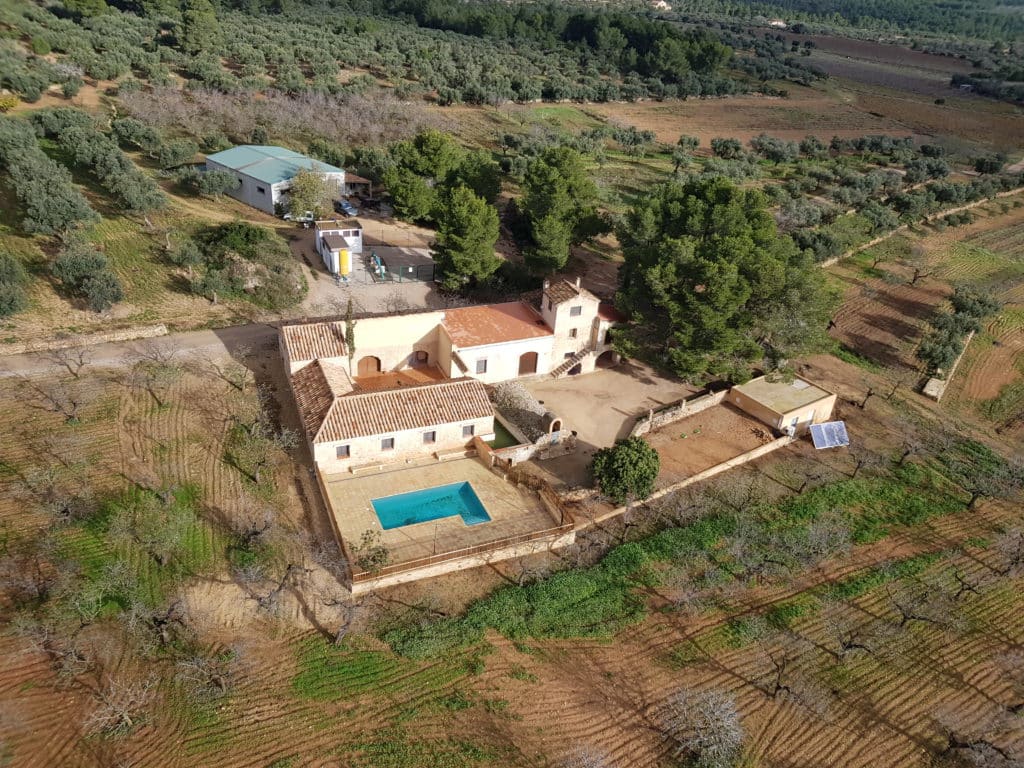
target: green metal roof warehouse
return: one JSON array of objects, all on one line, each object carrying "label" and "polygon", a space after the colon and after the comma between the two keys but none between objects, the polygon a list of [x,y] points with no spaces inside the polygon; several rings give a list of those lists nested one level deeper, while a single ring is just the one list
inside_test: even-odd
[{"label": "green metal roof warehouse", "polygon": [[292,178],[302,169],[313,170],[326,175],[341,188],[345,181],[345,171],[286,148],[276,146],[242,145],[207,156],[206,170],[219,170],[232,172],[239,178],[240,187],[230,194],[241,201],[272,214],[276,213],[275,206],[289,187]]}]

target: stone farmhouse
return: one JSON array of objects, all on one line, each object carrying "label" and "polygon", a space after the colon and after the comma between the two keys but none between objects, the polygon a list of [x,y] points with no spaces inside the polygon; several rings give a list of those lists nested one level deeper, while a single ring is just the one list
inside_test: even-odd
[{"label": "stone farmhouse", "polygon": [[284,324],[280,332],[281,351],[315,462],[323,472],[336,473],[453,452],[466,452],[475,437],[490,439],[494,431],[494,414],[484,385],[522,377],[577,375],[619,361],[609,343],[608,332],[621,316],[580,285],[579,279],[545,284],[539,307],[520,301],[357,319],[354,329],[354,349],[347,348],[344,320]]}]

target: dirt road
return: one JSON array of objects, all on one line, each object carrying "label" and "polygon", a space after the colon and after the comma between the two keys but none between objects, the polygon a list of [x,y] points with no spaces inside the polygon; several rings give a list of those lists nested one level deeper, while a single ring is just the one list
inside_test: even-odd
[{"label": "dirt road", "polygon": [[[150,345],[165,346],[175,349],[183,359],[224,358],[237,355],[244,348],[255,350],[276,343],[277,324],[257,323],[246,325],[186,332],[150,339],[98,344],[89,347],[89,365],[99,367],[118,367],[124,365],[135,355]],[[0,378],[58,373],[65,370],[53,353],[41,352],[0,357]]]}]

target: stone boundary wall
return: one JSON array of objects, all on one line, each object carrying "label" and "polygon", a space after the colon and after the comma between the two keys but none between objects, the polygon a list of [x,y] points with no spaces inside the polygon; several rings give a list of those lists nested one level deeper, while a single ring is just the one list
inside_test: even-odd
[{"label": "stone boundary wall", "polygon": [[719,392],[710,392],[700,393],[658,410],[650,410],[646,416],[639,418],[630,433],[630,437],[640,436],[667,424],[695,414],[721,403],[728,396],[729,389],[724,389]]},{"label": "stone boundary wall", "polygon": [[491,550],[487,552],[410,569],[403,572],[383,575],[356,582],[351,585],[352,595],[359,595],[400,584],[482,566],[501,561],[549,551],[572,545],[575,540],[575,531],[570,530],[543,538]]},{"label": "stone boundary wall", "polygon": [[0,344],[0,356],[24,354],[28,353],[50,351],[81,346],[91,346],[100,344],[129,341],[138,339],[153,338],[168,335],[168,328],[163,324],[135,327],[92,334],[70,336],[43,341],[9,344]]},{"label": "stone boundary wall", "polygon": [[[863,244],[856,246],[842,254],[820,262],[818,266],[824,268],[834,265],[843,260],[851,257],[888,239],[893,236],[909,229],[910,224],[902,224],[896,228]],[[985,203],[1012,196],[1024,191],[1024,187],[1018,187],[1013,189],[996,193],[995,195],[952,208],[943,210],[930,214],[923,219],[926,223],[954,214],[977,207]]]},{"label": "stone boundary wall", "polygon": [[975,332],[971,331],[965,338],[963,348],[944,378],[933,377],[928,379],[922,389],[922,394],[927,397],[937,402],[940,401],[950,381],[953,377],[973,338]]},{"label": "stone boundary wall", "polygon": [[[683,480],[656,491],[640,503],[645,504],[656,500],[696,483],[745,464],[767,454],[771,453],[796,441],[798,437],[783,436],[689,477]],[[622,514],[627,510],[627,506],[622,506],[591,519],[577,521],[576,530],[581,530]]]}]

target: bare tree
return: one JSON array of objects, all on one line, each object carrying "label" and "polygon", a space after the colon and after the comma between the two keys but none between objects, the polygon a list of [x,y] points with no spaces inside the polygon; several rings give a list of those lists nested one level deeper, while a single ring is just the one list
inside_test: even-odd
[{"label": "bare tree", "polygon": [[163,650],[183,640],[191,640],[193,635],[186,611],[181,600],[175,600],[162,608],[153,608],[139,600],[133,600],[122,615],[126,628],[140,646],[144,653],[151,654],[158,650]]},{"label": "bare tree", "polygon": [[67,370],[70,375],[77,379],[81,374],[84,368],[91,363],[93,356],[92,350],[86,346],[77,344],[70,346],[47,350],[42,356],[51,362]]},{"label": "bare tree", "polygon": [[226,455],[229,463],[249,478],[256,486],[261,484],[264,470],[271,466],[280,452],[294,449],[298,444],[298,437],[294,431],[287,429],[279,429],[274,425],[266,406],[266,397],[261,394],[257,406],[249,412],[232,415],[233,433],[226,449]]},{"label": "bare tree", "polygon": [[93,391],[75,382],[70,382],[59,379],[38,380],[23,376],[18,376],[24,401],[31,408],[57,414],[64,418],[65,423],[72,424],[80,421],[82,411],[94,400],[95,395]]},{"label": "bare tree", "polygon": [[826,646],[827,651],[839,661],[845,660],[849,655],[860,652],[874,654],[878,648],[879,644],[884,642],[886,633],[885,629],[888,625],[870,617],[865,619],[858,608],[854,605],[844,601],[828,602],[823,611],[823,625],[834,647]]},{"label": "bare tree", "polygon": [[888,459],[875,453],[865,449],[861,449],[851,453],[854,460],[854,467],[850,475],[851,479],[855,479],[862,470],[867,469],[868,471],[884,469],[889,463]]},{"label": "bare tree", "polygon": [[177,350],[168,343],[153,342],[138,347],[126,360],[130,367],[130,380],[132,384],[145,390],[154,401],[159,409],[166,406],[166,394],[169,389],[180,377],[184,369],[177,358]]},{"label": "bare tree", "polygon": [[390,314],[399,313],[410,309],[411,305],[403,292],[398,287],[393,287],[384,298],[384,310]]},{"label": "bare tree", "polygon": [[1006,705],[1007,711],[1014,715],[1020,715],[1024,710],[1024,652],[1017,650],[1002,654],[995,659],[996,665],[1010,685],[1011,692],[1013,697],[1012,701]]},{"label": "bare tree", "polygon": [[185,537],[194,519],[192,512],[169,496],[146,491],[141,491],[125,497],[108,526],[113,537],[133,542],[149,554],[158,565],[163,567],[180,554],[184,546]]},{"label": "bare tree", "polygon": [[908,434],[903,437],[900,456],[897,462],[897,466],[903,466],[907,459],[914,455],[922,453],[926,447],[926,443],[914,434]]},{"label": "bare tree", "polygon": [[901,630],[913,622],[930,624],[942,628],[950,629],[958,627],[962,624],[962,615],[961,608],[949,593],[933,582],[919,579],[908,581],[889,582],[885,589],[890,605],[896,613],[896,624]]},{"label": "bare tree", "polygon": [[1019,739],[1020,724],[1003,711],[991,711],[979,722],[966,722],[958,708],[944,707],[934,715],[934,720],[945,740],[940,756],[957,764],[982,768],[1018,768],[1024,760],[1024,755],[1019,748],[1006,742]]},{"label": "bare tree", "polygon": [[122,735],[129,732],[143,722],[149,708],[156,696],[156,678],[152,677],[139,681],[110,678],[102,688],[95,692],[96,707],[85,720],[85,733],[92,735],[104,735],[111,736]]},{"label": "bare tree", "polygon": [[[213,374],[241,394],[245,394],[255,381],[253,373],[243,362],[236,358],[232,358],[225,361],[212,355],[206,358],[205,363]],[[243,360],[253,355],[251,347],[241,346],[236,351],[236,355]]]},{"label": "bare tree", "polygon": [[998,555],[998,561],[993,567],[994,571],[1001,576],[1016,576],[1024,572],[1024,528],[1012,527],[998,536],[993,543],[992,550]]},{"label": "bare tree", "polygon": [[810,643],[789,632],[783,634],[782,638],[764,651],[769,664],[769,672],[758,685],[761,691],[770,698],[777,699],[783,696],[819,714],[824,713],[829,707],[832,697],[828,690],[811,676],[804,662],[808,654],[813,653],[814,648]]},{"label": "bare tree", "polygon": [[579,745],[572,750],[566,758],[563,764],[563,768],[614,768],[615,764],[609,755],[604,751],[590,745]]},{"label": "bare tree", "polygon": [[665,732],[675,745],[674,754],[676,758],[692,757],[695,765],[705,768],[727,768],[733,765],[739,755],[744,736],[740,715],[734,697],[729,693],[716,689],[701,691],[683,688],[670,696],[666,702],[663,719]]},{"label": "bare tree", "polygon": [[224,697],[231,691],[236,682],[242,666],[242,653],[238,647],[233,647],[220,652],[208,654],[194,653],[176,663],[175,679],[186,691],[190,699],[197,702],[206,702]]}]

